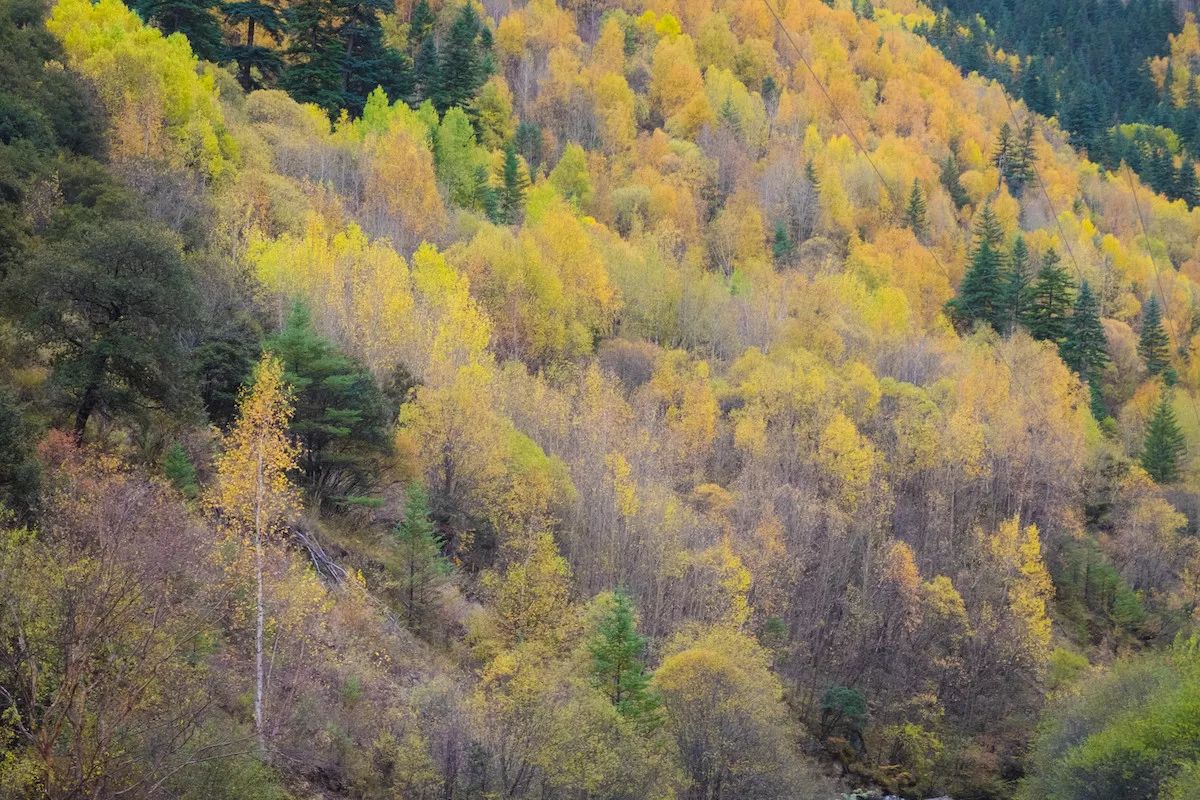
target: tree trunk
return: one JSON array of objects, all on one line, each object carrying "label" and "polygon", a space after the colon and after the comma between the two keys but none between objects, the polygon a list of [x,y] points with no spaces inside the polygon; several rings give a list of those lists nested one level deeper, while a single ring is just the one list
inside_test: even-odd
[{"label": "tree trunk", "polygon": [[263,548],[262,509],[264,498],[263,456],[260,447],[257,457],[254,541],[256,562],[257,598],[256,654],[255,725],[260,747],[265,753],[265,733],[263,707],[264,681],[263,653],[264,647],[264,625]]}]

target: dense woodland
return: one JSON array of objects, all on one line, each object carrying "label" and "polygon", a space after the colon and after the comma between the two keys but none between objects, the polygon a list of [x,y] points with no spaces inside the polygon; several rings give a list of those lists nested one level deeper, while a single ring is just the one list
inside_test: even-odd
[{"label": "dense woodland", "polygon": [[[1088,84],[1114,104],[1144,100],[1117,130],[1079,127],[1062,48],[1089,54],[1070,36],[1002,54],[1030,25],[998,3],[929,8],[911,0],[571,0],[489,1],[217,0],[0,0],[0,797],[429,800],[823,800],[885,791],[910,798],[1192,798],[1200,786],[1200,494],[1200,208],[1095,137],[1165,136],[1176,177],[1194,145],[1176,118],[1152,119],[1140,69],[1182,119],[1194,105],[1200,42],[1195,22],[1134,2],[1149,22],[1134,31],[1110,2],[1094,9],[1113,25],[1093,34],[1074,4],[1027,4],[1030,16],[1065,8],[1059,31],[1111,38],[1114,78]],[[1054,90],[1035,102],[1020,71],[1032,64]]]}]

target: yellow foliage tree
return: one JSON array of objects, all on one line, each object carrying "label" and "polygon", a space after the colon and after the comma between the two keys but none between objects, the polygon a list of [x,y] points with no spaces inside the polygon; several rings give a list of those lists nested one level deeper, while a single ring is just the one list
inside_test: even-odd
[{"label": "yellow foliage tree", "polygon": [[282,362],[268,354],[258,364],[253,385],[240,397],[238,419],[224,442],[224,451],[216,462],[216,480],[207,500],[231,535],[247,539],[254,549],[256,584],[255,689],[255,727],[261,746],[265,747],[264,708],[264,640],[265,608],[263,582],[264,546],[267,539],[281,532],[299,505],[298,495],[288,480],[288,472],[297,468],[298,447],[287,438],[287,431],[293,412],[289,389],[284,382]]}]

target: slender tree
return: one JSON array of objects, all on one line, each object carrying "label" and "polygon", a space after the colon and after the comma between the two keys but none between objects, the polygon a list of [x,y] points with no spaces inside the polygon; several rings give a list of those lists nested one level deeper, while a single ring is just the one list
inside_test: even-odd
[{"label": "slender tree", "polygon": [[905,219],[907,224],[919,241],[924,242],[928,234],[928,214],[927,203],[918,180],[914,177],[905,212]]},{"label": "slender tree", "polygon": [[1103,366],[1108,363],[1107,342],[1100,319],[1098,302],[1088,282],[1084,280],[1077,296],[1072,315],[1068,321],[1066,336],[1060,349],[1064,362],[1086,382],[1091,383],[1096,381]]},{"label": "slender tree", "polygon": [[266,541],[281,532],[298,506],[298,499],[288,479],[288,473],[295,469],[298,450],[286,435],[292,412],[290,392],[284,380],[283,364],[269,353],[259,362],[253,384],[240,398],[238,420],[224,442],[224,451],[216,463],[217,477],[207,500],[233,535],[249,539],[255,551],[256,606],[254,720],[260,746],[265,751],[265,705],[264,636],[265,622],[264,569]]},{"label": "slender tree", "polygon": [[1185,438],[1178,424],[1171,400],[1173,391],[1170,387],[1164,384],[1157,404],[1148,425],[1141,458],[1142,465],[1156,483],[1172,483],[1178,480],[1180,463],[1186,451]]},{"label": "slender tree", "polygon": [[1144,308],[1138,347],[1138,351],[1145,364],[1150,376],[1164,376],[1170,385],[1174,383],[1175,377],[1170,362],[1170,341],[1164,326],[1161,307],[1156,297],[1152,294]]},{"label": "slender tree", "polygon": [[1029,308],[1030,294],[1029,254],[1024,238],[1018,236],[1011,250],[1008,266],[1002,276],[1000,298],[1001,309],[1000,318],[1001,332],[1008,335],[1014,332],[1018,326],[1025,323]]},{"label": "slender tree", "polygon": [[499,191],[499,214],[502,221],[508,224],[515,224],[520,221],[524,206],[525,193],[528,187],[528,178],[523,174],[514,145],[510,143],[505,150],[502,171],[502,184]]}]

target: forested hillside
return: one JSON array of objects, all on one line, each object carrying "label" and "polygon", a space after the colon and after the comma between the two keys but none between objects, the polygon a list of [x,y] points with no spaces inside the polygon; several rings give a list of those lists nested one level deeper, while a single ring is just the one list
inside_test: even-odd
[{"label": "forested hillside", "polygon": [[[0,0],[0,798],[277,798],[822,800],[873,793],[970,798],[1190,797],[1200,768],[1194,623],[1200,597],[1196,478],[1200,467],[1200,211],[1156,192],[1129,170],[1089,162],[1062,125],[978,74],[967,77],[920,34],[946,18],[912,0],[645,0],[531,3],[154,0],[129,9],[119,0]],[[1190,53],[1191,22],[1172,46]]]}]

